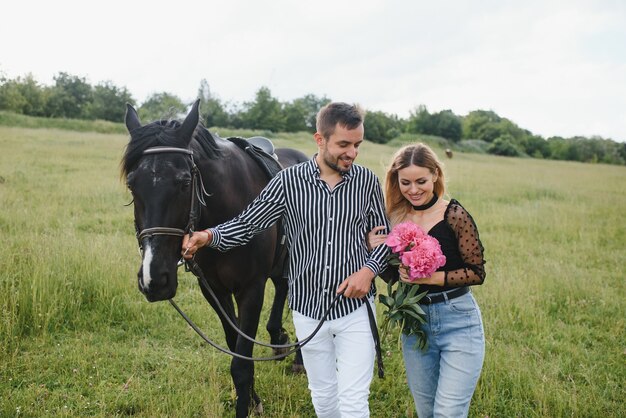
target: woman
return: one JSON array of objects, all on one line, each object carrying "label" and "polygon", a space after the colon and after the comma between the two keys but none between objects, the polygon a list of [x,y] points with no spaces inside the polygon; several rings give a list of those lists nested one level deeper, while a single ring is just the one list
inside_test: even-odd
[{"label": "woman", "polygon": [[[481,371],[484,357],[484,335],[480,310],[468,286],[482,284],[485,277],[483,250],[476,225],[468,212],[454,199],[447,201],[443,199],[445,191],[444,174],[441,164],[432,150],[427,145],[419,144],[404,147],[397,152],[387,173],[385,194],[387,211],[392,227],[401,222],[412,221],[439,241],[447,263],[430,277],[412,281],[428,293],[420,302],[428,320],[424,327],[428,343],[426,352],[417,348],[415,335],[402,335],[403,355],[409,385],[419,418],[438,416],[445,417],[456,417],[467,416],[471,399]],[[378,227],[368,234],[368,245],[372,248],[384,242],[387,236],[376,233],[383,229]],[[406,269],[402,267],[398,270],[388,268],[384,276],[394,275],[407,283],[408,277]]]}]

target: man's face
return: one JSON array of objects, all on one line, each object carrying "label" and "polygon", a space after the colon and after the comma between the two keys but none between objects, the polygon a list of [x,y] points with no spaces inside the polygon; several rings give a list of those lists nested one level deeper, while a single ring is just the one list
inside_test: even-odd
[{"label": "man's face", "polygon": [[318,133],[316,137],[321,158],[321,162],[329,168],[341,174],[347,173],[350,169],[358,154],[358,149],[363,141],[364,133],[364,127],[362,123],[356,128],[351,130],[338,124],[336,125],[334,133],[328,138],[324,138]]}]

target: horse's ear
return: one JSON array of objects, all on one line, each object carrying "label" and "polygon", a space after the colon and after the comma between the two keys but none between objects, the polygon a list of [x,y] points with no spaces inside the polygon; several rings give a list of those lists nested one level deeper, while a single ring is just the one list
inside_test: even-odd
[{"label": "horse's ear", "polygon": [[189,113],[183,122],[178,131],[179,138],[190,141],[193,134],[198,124],[199,120],[199,105],[200,101],[198,98],[194,103]]},{"label": "horse's ear", "polygon": [[128,103],[126,105],[125,123],[128,130],[130,132],[135,129],[141,127],[141,123],[137,113],[133,106]]}]

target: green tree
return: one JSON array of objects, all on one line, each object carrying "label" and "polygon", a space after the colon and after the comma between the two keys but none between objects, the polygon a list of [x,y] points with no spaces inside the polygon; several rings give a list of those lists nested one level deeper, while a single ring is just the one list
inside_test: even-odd
[{"label": "green tree", "polygon": [[122,122],[124,119],[126,103],[134,104],[134,100],[129,92],[125,87],[119,88],[109,81],[102,82],[95,86],[93,92],[93,100],[88,110],[88,114],[91,119],[99,119],[117,122]]},{"label": "green tree", "polygon": [[55,117],[74,118],[85,118],[87,114],[86,110],[90,105],[93,99],[91,85],[83,78],[71,75],[61,71],[57,76],[54,77],[55,85],[49,91],[49,96],[46,105],[46,112],[47,116]]},{"label": "green tree", "polygon": [[461,139],[462,133],[462,122],[460,117],[456,115],[450,110],[444,110],[430,115],[425,105],[420,105],[410,113],[407,123],[407,132],[438,136],[457,142]]},{"label": "green tree", "polygon": [[305,111],[301,104],[294,101],[283,104],[283,111],[285,122],[284,130],[288,132],[294,132],[307,131]]},{"label": "green tree", "polygon": [[437,113],[436,113],[431,116],[431,122],[432,128],[431,132],[424,132],[426,133],[443,137],[452,141],[456,142],[460,141],[462,134],[462,122],[460,117],[456,115],[450,110],[443,110]]},{"label": "green tree", "polygon": [[4,77],[0,79],[0,109],[18,113],[23,113],[23,110],[26,104],[26,100],[22,95],[19,89],[18,84],[15,80],[11,80]]},{"label": "green tree", "polygon": [[0,78],[0,109],[8,110],[17,113],[35,116],[45,116],[45,105],[46,97],[44,88],[37,83],[33,76],[29,73],[24,78],[18,77],[14,80],[10,80],[5,78]]},{"label": "green tree", "polygon": [[462,129],[462,136],[466,139],[479,139],[487,142],[491,142],[502,134],[497,127],[502,118],[492,111],[476,110],[471,112],[463,118]]},{"label": "green tree", "polygon": [[326,96],[318,97],[312,94],[308,94],[304,96],[296,99],[283,105],[283,111],[285,118],[285,130],[289,132],[307,131],[312,133],[316,131],[316,117],[319,109],[331,101]]},{"label": "green tree", "polygon": [[270,90],[266,87],[262,87],[256,92],[255,101],[244,103],[244,110],[241,114],[242,123],[244,128],[266,130],[276,132],[284,130],[285,124],[285,117],[282,111],[282,106],[278,99],[272,97]]},{"label": "green tree", "polygon": [[173,119],[186,112],[187,106],[175,95],[165,92],[154,93],[138,108],[138,114],[143,123],[165,119]]},{"label": "green tree", "polygon": [[548,158],[550,155],[550,148],[548,143],[545,139],[540,136],[534,135],[526,135],[522,143],[523,148],[526,154],[535,158]]},{"label": "green tree", "polygon": [[203,122],[206,127],[225,127],[229,126],[229,116],[219,98],[212,94],[210,87],[206,79],[202,79],[198,92],[198,97],[200,100],[200,113],[203,118]]},{"label": "green tree", "polygon": [[567,139],[560,137],[552,137],[548,139],[548,143],[550,147],[550,154],[552,159],[574,161],[581,161],[581,155],[580,150],[576,143],[575,139]]},{"label": "green tree", "polygon": [[471,112],[462,119],[462,137],[466,139],[479,139],[488,142],[492,142],[497,138],[508,135],[512,138],[514,142],[521,145],[526,138],[532,135],[529,131],[524,130],[508,119],[501,117],[492,111],[478,110]]},{"label": "green tree", "polygon": [[19,88],[22,95],[25,99],[27,103],[23,109],[23,114],[34,116],[45,116],[45,111],[47,98],[46,89],[37,82],[32,74],[30,73],[23,78]]},{"label": "green tree", "polygon": [[489,147],[488,150],[489,153],[502,156],[519,156],[523,154],[516,145],[513,136],[506,134],[495,139]]},{"label": "green tree", "polygon": [[407,133],[424,133],[431,132],[433,129],[431,116],[427,109],[425,105],[419,105],[418,107],[411,111],[405,127]]},{"label": "green tree", "polygon": [[368,111],[366,115],[364,123],[365,131],[365,138],[373,142],[380,143],[386,143],[398,136],[401,132],[401,123],[396,115],[390,115],[380,111]]},{"label": "green tree", "polygon": [[616,142],[616,147],[617,151],[616,151],[618,155],[621,159],[622,160],[622,164],[625,164],[626,162],[626,143],[622,143],[618,144]]}]

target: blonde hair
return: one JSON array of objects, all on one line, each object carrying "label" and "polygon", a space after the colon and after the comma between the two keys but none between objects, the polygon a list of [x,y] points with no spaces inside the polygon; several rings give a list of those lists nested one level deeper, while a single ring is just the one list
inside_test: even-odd
[{"label": "blonde hair", "polygon": [[440,199],[445,193],[445,180],[443,166],[432,149],[428,146],[421,143],[411,145],[407,145],[396,152],[387,171],[386,178],[385,200],[386,210],[392,225],[401,222],[412,208],[411,204],[401,193],[398,180],[398,171],[412,165],[427,168],[436,178],[434,185],[434,192]]}]

